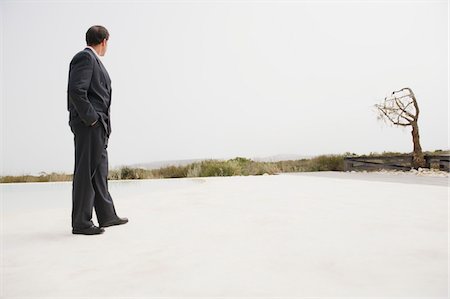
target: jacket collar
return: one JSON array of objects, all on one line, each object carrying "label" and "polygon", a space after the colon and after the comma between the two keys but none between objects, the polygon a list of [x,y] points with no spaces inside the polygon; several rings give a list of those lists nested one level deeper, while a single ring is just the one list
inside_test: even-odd
[{"label": "jacket collar", "polygon": [[89,46],[85,46],[87,47],[84,49],[89,49],[95,54],[98,59],[102,59],[100,57],[93,47]]}]

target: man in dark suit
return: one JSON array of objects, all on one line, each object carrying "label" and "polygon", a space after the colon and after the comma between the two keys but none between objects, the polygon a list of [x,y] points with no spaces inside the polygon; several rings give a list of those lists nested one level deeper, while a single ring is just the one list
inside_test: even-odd
[{"label": "man in dark suit", "polygon": [[[111,130],[110,115],[111,93],[111,80],[99,57],[105,55],[109,37],[107,29],[102,26],[92,26],[86,33],[87,47],[75,55],[70,64],[68,86],[68,98],[69,124],[74,135],[75,151],[75,166],[73,179],[72,204],[72,234],[92,235],[104,233],[104,227],[128,223],[128,218],[121,218],[117,216],[111,196],[108,190],[108,166],[107,145]],[[92,212],[94,207],[100,227],[95,226],[92,220]]]}]

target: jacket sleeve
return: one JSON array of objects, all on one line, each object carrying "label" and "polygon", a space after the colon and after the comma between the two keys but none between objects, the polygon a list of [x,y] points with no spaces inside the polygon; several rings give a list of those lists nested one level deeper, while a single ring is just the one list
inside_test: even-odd
[{"label": "jacket sleeve", "polygon": [[88,126],[92,125],[99,117],[96,111],[87,96],[93,72],[94,62],[88,53],[81,52],[74,57],[70,65],[69,78],[69,84],[68,91],[70,100],[78,114],[84,123]]}]

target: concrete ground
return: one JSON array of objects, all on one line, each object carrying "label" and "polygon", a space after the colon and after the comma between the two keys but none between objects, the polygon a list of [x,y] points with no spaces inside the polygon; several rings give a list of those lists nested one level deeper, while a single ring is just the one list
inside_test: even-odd
[{"label": "concrete ground", "polygon": [[131,219],[127,225],[108,228],[103,235],[95,236],[72,235],[70,225],[71,203],[71,183],[39,183],[0,185],[2,210],[1,249],[1,298],[37,297],[43,298],[154,297],[266,297],[384,297],[431,297],[448,298],[448,208],[449,190],[447,178],[391,177],[387,175],[376,177],[338,173],[288,174],[272,176],[180,179],[109,182],[119,215]]}]

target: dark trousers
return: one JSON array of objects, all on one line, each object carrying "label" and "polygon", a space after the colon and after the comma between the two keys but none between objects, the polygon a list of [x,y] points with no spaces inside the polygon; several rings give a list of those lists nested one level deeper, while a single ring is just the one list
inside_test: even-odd
[{"label": "dark trousers", "polygon": [[93,225],[92,218],[92,213],[94,206],[99,224],[102,224],[111,220],[118,219],[111,196],[108,190],[108,163],[107,146],[108,138],[104,128],[100,122],[92,127],[88,127],[81,123],[75,125],[71,125],[71,129],[74,134],[75,150],[75,166],[73,179],[72,202],[72,227],[75,229],[82,229],[87,228]]}]

